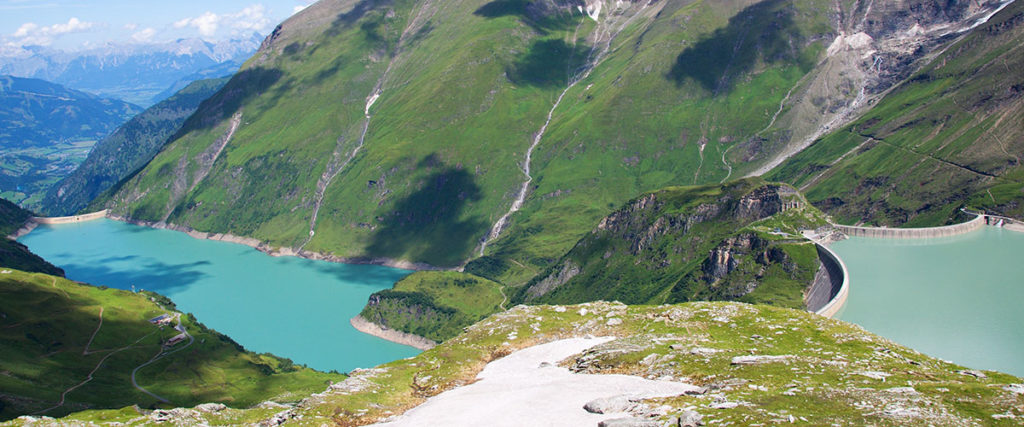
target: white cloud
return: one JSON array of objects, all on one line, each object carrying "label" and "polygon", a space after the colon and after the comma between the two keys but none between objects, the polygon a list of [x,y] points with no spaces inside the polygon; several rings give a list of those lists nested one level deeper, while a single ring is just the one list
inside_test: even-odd
[{"label": "white cloud", "polygon": [[134,23],[129,23],[124,25],[124,28],[129,31],[135,31],[137,28],[138,30],[139,25]]},{"label": "white cloud", "polygon": [[15,37],[20,38],[27,37],[37,29],[38,25],[34,23],[25,23],[19,27],[13,35]]},{"label": "white cloud", "polygon": [[310,5],[300,5],[298,6],[294,6],[292,14],[294,15],[295,14],[307,8]]},{"label": "white cloud", "polygon": [[263,4],[256,4],[245,8],[236,13],[218,14],[208,11],[196,17],[182,19],[174,23],[173,27],[179,29],[190,27],[195,28],[203,37],[213,37],[220,29],[229,28],[234,35],[243,31],[249,32],[256,31],[266,31],[272,22]]},{"label": "white cloud", "polygon": [[176,28],[195,27],[201,35],[208,37],[213,36],[216,32],[219,26],[219,22],[223,17],[208,11],[194,18],[186,18],[176,22],[172,25]]},{"label": "white cloud", "polygon": [[266,8],[261,4],[257,4],[245,8],[241,11],[235,14],[226,15],[225,18],[231,20],[231,27],[237,30],[257,31],[266,29],[271,22],[270,18],[266,16]]},{"label": "white cloud", "polygon": [[140,43],[147,42],[151,40],[157,31],[152,28],[148,27],[135,33],[131,36],[133,40]]},{"label": "white cloud", "polygon": [[61,23],[48,26],[41,26],[31,22],[21,25],[11,36],[17,39],[17,43],[23,46],[30,45],[48,45],[52,43],[54,39],[63,35],[88,31],[97,25],[94,23],[80,20],[76,17],[72,17],[65,23]]}]

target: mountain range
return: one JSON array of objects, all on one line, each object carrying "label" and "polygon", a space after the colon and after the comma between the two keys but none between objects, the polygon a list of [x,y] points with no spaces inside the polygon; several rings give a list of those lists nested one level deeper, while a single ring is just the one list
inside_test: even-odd
[{"label": "mountain range", "polygon": [[[93,204],[132,219],[255,238],[280,251],[345,260],[395,260],[463,269],[509,285],[522,285],[557,261],[596,223],[632,197],[667,186],[714,183],[766,172],[808,146],[821,147],[850,121],[883,107],[921,68],[931,64],[967,33],[984,38],[985,30],[968,31],[1007,4],[996,2],[859,2],[775,1],[718,3],[670,1],[615,2],[555,0],[531,1],[461,1],[444,2],[322,1],[282,23],[244,67],[186,123],[181,132],[153,160],[107,198]],[[938,224],[956,220],[948,209],[928,220]],[[1001,15],[1012,23],[1019,7],[1011,4]],[[918,132],[930,132],[925,121],[912,121]],[[1018,34],[1015,23],[1004,32]]]},{"label": "mountain range", "polygon": [[44,47],[6,48],[0,51],[0,74],[45,80],[104,97],[121,99],[145,107],[155,104],[195,80],[222,77],[232,74],[260,46],[263,36],[253,33],[248,37],[211,43],[200,39],[181,39],[168,42],[144,44],[111,44],[84,50],[68,52]]},{"label": "mountain range", "polygon": [[[963,220],[962,208],[1022,217],[1024,180],[1020,167],[1024,50],[1024,3],[1003,1],[641,0],[321,0],[279,25],[241,69],[203,101],[169,138],[157,138],[117,168],[118,181],[82,210],[110,209],[114,217],[153,226],[207,232],[249,243],[271,254],[412,267],[423,270],[372,296],[358,318],[441,343],[417,357],[358,372],[291,407],[260,405],[249,408],[92,411],[74,414],[69,422],[333,423],[359,426],[387,419],[445,391],[472,383],[485,364],[540,342],[593,335],[619,338],[563,362],[575,373],[620,373],[695,382],[702,390],[630,409],[644,417],[683,426],[698,411],[712,423],[1013,424],[1019,417],[1024,390],[1015,376],[971,370],[925,356],[855,327],[801,311],[814,310],[813,287],[831,281],[817,247],[799,232],[839,222],[905,226],[941,225]],[[59,195],[78,206],[97,192],[80,176]],[[90,176],[120,160],[116,150],[97,154]],[[110,147],[130,147],[127,136]],[[29,214],[10,209],[12,219]]]},{"label": "mountain range", "polygon": [[21,203],[30,204],[37,202],[47,187],[76,168],[96,141],[105,137],[124,122],[142,110],[136,105],[113,99],[107,99],[42,80],[0,76],[0,161],[0,188],[5,198]]}]

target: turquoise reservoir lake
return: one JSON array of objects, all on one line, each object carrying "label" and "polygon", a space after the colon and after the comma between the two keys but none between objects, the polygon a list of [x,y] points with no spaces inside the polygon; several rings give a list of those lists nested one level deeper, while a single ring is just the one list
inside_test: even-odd
[{"label": "turquoise reservoir lake", "polygon": [[378,266],[340,264],[289,257],[271,257],[244,245],[196,239],[179,232],[154,229],[104,219],[81,223],[40,227],[18,240],[33,251],[66,271],[67,277],[73,280],[123,289],[138,288],[154,291],[170,297],[181,311],[194,313],[200,322],[227,335],[251,351],[272,353],[319,370],[347,372],[355,368],[365,368],[417,354],[418,350],[361,333],[350,326],[349,319],[359,313],[372,292],[387,288],[410,271]]},{"label": "turquoise reservoir lake", "polygon": [[991,369],[1024,377],[1024,294],[1024,234],[992,227],[953,237],[898,240],[871,238],[853,238],[835,243],[831,247],[844,261],[850,271],[850,294],[844,309],[835,317],[860,325],[866,329],[926,354],[976,369]]}]

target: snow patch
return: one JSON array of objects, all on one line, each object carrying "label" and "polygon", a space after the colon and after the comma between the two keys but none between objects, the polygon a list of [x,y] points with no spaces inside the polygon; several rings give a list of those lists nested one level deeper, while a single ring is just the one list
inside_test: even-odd
[{"label": "snow patch", "polygon": [[576,338],[557,341],[520,350],[488,364],[478,376],[476,382],[431,397],[423,404],[381,425],[386,426],[411,426],[434,425],[457,426],[587,425],[595,426],[608,415],[588,413],[583,406],[594,399],[626,395],[633,399],[676,396],[689,392],[700,391],[700,387],[676,381],[648,380],[637,376],[593,374],[576,374],[557,366],[558,362],[600,344],[610,341],[612,337],[591,338]]}]

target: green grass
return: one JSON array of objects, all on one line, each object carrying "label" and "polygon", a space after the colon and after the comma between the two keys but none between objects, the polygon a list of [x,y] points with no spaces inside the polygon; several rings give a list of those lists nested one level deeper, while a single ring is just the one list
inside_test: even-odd
[{"label": "green grass", "polygon": [[[808,205],[804,197],[789,188],[755,178],[736,181],[723,185],[672,187],[646,194],[630,202],[604,219],[551,268],[533,278],[514,295],[513,302],[557,303],[562,304],[601,300],[613,300],[631,304],[651,304],[706,300],[735,300],[797,308],[804,307],[803,292],[812,282],[819,265],[815,249],[800,234],[800,230],[817,228],[827,223],[820,211]],[[715,271],[713,253],[728,254],[727,271]],[[782,211],[782,202],[800,202],[800,207]],[[764,206],[749,212],[745,206]],[[474,263],[466,271],[477,272]]]},{"label": "green grass", "polygon": [[501,284],[466,273],[430,271],[414,273],[397,282],[392,289],[377,292],[370,296],[370,303],[359,313],[364,318],[389,328],[421,336],[436,341],[443,341],[461,333],[462,329],[494,313],[504,310],[503,304],[507,302]]},{"label": "green grass", "polygon": [[1024,215],[1024,176],[1019,155],[1024,149],[1024,129],[1019,118],[1024,108],[1018,93],[1024,86],[1020,73],[1010,72],[1024,66],[1024,6],[1012,4],[963,39],[949,46],[943,53],[888,94],[857,121],[824,137],[768,174],[766,178],[787,181],[805,190],[808,198],[842,222],[915,227],[940,225],[962,221],[958,208],[964,207],[1017,217]]},{"label": "green grass", "polygon": [[[306,240],[319,180],[330,164],[339,165],[356,147],[363,131],[365,99],[388,68],[382,93],[374,105],[363,148],[330,183],[319,214],[314,237],[303,249],[349,257],[386,257],[454,267],[476,256],[480,239],[508,208],[524,177],[519,167],[526,150],[572,74],[591,49],[599,25],[572,9],[541,14],[524,2],[459,0],[422,14],[423,1],[406,0],[361,6],[348,14],[316,9],[287,21],[276,39],[213,97],[149,165],[124,183],[108,201],[115,213],[152,221],[164,219],[198,229],[254,237],[271,245],[296,247]],[[629,21],[594,72],[567,92],[532,160],[533,182],[524,208],[512,217],[511,226],[486,252],[494,280],[518,286],[550,266],[603,217],[629,199],[665,186],[717,182],[729,174],[721,154],[766,126],[788,89],[807,73],[822,52],[821,35],[831,33],[821,0],[807,0],[794,4],[773,1],[759,4],[708,2],[655,4],[663,10]],[[205,178],[198,180],[198,156],[225,133],[227,120],[240,111],[244,122]],[[677,67],[692,57],[721,72],[728,84],[720,88],[704,88],[705,76]],[[706,48],[722,43],[744,47],[728,58],[735,66],[723,68],[720,50]],[[757,24],[752,31],[743,22],[770,22],[769,17],[785,17],[784,25]],[[337,16],[320,27],[305,21],[314,16]],[[750,165],[731,159],[737,177]]]},{"label": "green grass", "polygon": [[[996,414],[1020,415],[1024,397],[1006,388],[1022,379],[987,370],[985,379],[959,374],[963,367],[926,356],[846,323],[795,310],[738,303],[693,303],[657,306],[631,306],[601,302],[566,307],[520,306],[477,323],[461,335],[415,357],[382,365],[376,370],[357,373],[349,384],[358,389],[309,398],[295,412],[304,424],[366,425],[402,412],[448,389],[471,383],[486,363],[522,348],[559,339],[589,335],[617,337],[613,342],[596,347],[585,355],[592,362],[581,372],[595,374],[615,373],[676,380],[709,387],[709,393],[647,400],[652,406],[668,405],[667,415],[660,422],[685,409],[699,411],[707,425],[788,424],[790,414],[799,425],[1014,425],[1014,420],[992,418]],[[229,411],[213,415],[197,413],[197,419],[212,424],[253,423],[274,413],[259,409],[247,411]],[[117,411],[93,411],[64,418],[62,422],[94,420],[127,421],[143,416],[131,408]],[[753,355],[789,355],[786,361],[753,365],[733,365],[732,357]],[[884,391],[896,387],[911,387],[919,394],[906,397]],[[714,409],[709,406],[719,401],[746,402],[734,409]],[[908,408],[917,415],[886,416],[885,409]],[[693,347],[714,349],[714,354],[690,354]],[[882,381],[862,374],[876,371],[888,377]],[[578,355],[562,363],[568,367],[577,366]],[[610,318],[623,320],[619,325],[607,326]]]},{"label": "green grass", "polygon": [[[161,314],[174,312],[168,300],[155,294],[141,294],[80,284],[59,277],[15,271],[0,275],[0,384],[1,419],[44,411],[43,415],[56,416],[91,408],[118,408],[131,405],[147,408],[168,406],[133,388],[130,379],[132,370],[159,354],[161,343],[179,333],[171,328],[154,326],[147,321]],[[169,400],[172,405],[192,405],[208,402],[221,402],[233,407],[244,408],[267,400],[292,401],[325,388],[328,381],[343,379],[342,375],[321,373],[270,355],[247,352],[229,338],[205,327],[190,315],[183,315],[182,324],[196,340],[190,347],[182,343],[173,348],[185,349],[138,370],[136,378],[140,386]],[[68,393],[62,406],[56,407],[62,392],[84,381],[82,386]],[[94,378],[86,382],[91,371]],[[99,322],[102,309],[102,327]]]}]

